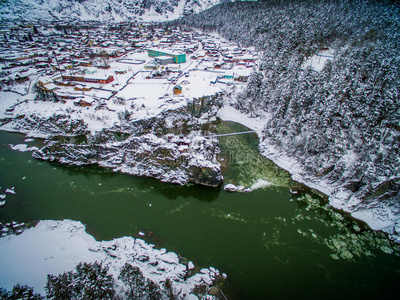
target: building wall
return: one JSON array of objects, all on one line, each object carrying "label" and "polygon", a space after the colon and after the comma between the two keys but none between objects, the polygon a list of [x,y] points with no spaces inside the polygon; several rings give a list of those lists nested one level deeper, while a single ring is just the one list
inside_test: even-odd
[{"label": "building wall", "polygon": [[89,82],[105,84],[114,81],[114,77],[112,76],[110,76],[106,79],[105,79],[87,78],[79,76],[72,76],[64,75],[62,76],[64,80],[79,81]]},{"label": "building wall", "polygon": [[186,54],[179,54],[181,55],[176,55],[174,58],[174,62],[178,64],[181,63],[185,63],[186,61]]},{"label": "building wall", "polygon": [[152,49],[148,50],[147,50],[150,57],[166,56],[170,56],[174,58],[174,63],[178,64],[181,63],[185,63],[186,61],[186,54],[177,54],[177,55],[164,52],[156,50],[150,50]]},{"label": "building wall", "polygon": [[162,65],[166,65],[172,63],[176,62],[175,61],[174,57],[170,57],[167,59],[168,58],[163,59],[159,59],[155,58],[156,61]]}]

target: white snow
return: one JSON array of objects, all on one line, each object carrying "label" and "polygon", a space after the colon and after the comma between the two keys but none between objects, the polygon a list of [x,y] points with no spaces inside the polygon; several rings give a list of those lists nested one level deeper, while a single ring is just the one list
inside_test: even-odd
[{"label": "white snow", "polygon": [[[109,273],[113,275],[116,280],[122,266],[127,262],[140,268],[144,276],[159,284],[168,278],[172,280],[174,290],[180,291],[179,295],[180,299],[189,294],[194,287],[202,282],[210,285],[216,276],[221,275],[217,269],[206,269],[200,274],[196,274],[186,280],[182,279],[186,271],[186,267],[180,263],[177,255],[164,249],[155,249],[153,245],[148,244],[143,240],[130,237],[124,237],[108,241],[97,241],[90,235],[85,232],[85,226],[80,222],[70,220],[56,221],[40,221],[36,227],[27,230],[17,236],[7,236],[0,239],[0,285],[9,290],[17,283],[25,284],[34,287],[35,291],[44,294],[47,274],[59,274],[73,269],[81,262],[91,262],[98,261],[109,267]],[[116,281],[117,285],[123,283]]]},{"label": "white snow", "polygon": [[223,106],[222,108],[218,110],[217,116],[223,120],[224,121],[231,121],[239,123],[253,130],[260,136],[261,136],[261,131],[262,131],[267,120],[265,116],[256,118],[252,118],[242,113],[238,110],[230,106]]},{"label": "white snow", "polygon": [[390,222],[386,221],[387,222],[379,222],[374,215],[374,211],[372,210],[365,210],[363,211],[358,211],[351,213],[352,217],[363,221],[367,223],[372,229],[377,230],[381,230],[385,228],[389,225],[390,225]]},{"label": "white snow", "polygon": [[16,194],[15,189],[15,187],[11,187],[13,188],[6,189],[5,193],[14,194]]},{"label": "white snow", "polygon": [[258,179],[250,188],[252,190],[254,190],[266,187],[272,185],[272,183],[262,179]]},{"label": "white snow", "polygon": [[188,264],[188,269],[191,270],[195,268],[195,266],[192,261],[189,261]]},{"label": "white snow", "polygon": [[235,185],[231,183],[228,183],[230,184],[226,184],[224,187],[224,190],[231,192],[234,192],[240,190],[238,189],[240,188]]},{"label": "white snow", "polygon": [[334,53],[333,49],[329,49],[327,50],[322,50],[315,54],[306,61],[303,63],[302,68],[305,69],[310,66],[316,70],[317,71],[322,71],[323,68],[328,60],[330,60],[334,57]]},{"label": "white snow", "polygon": [[28,230],[18,236],[9,236],[0,239],[0,265],[2,266],[0,270],[0,281],[3,287],[11,290],[14,285],[19,282],[34,287],[36,291],[44,294],[44,289],[47,274],[57,274],[74,269],[77,264],[82,261],[90,262],[103,259],[99,253],[94,253],[89,251],[89,246],[95,243],[95,239],[85,233],[84,227],[81,223],[68,221],[64,222],[50,221],[41,221],[36,227]]},{"label": "white snow", "polygon": [[36,147],[28,147],[28,145],[24,144],[19,144],[15,145],[10,145],[11,149],[16,150],[21,152],[34,151],[38,150],[40,148]]},{"label": "white snow", "polygon": [[199,299],[196,295],[192,294],[188,294],[190,295],[185,296],[184,300],[198,300]]}]

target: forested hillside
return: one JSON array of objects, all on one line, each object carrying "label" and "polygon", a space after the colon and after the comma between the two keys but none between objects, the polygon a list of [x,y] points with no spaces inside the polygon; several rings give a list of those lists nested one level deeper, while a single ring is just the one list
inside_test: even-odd
[{"label": "forested hillside", "polygon": [[115,0],[46,0],[0,0],[0,20],[5,21],[26,20],[39,22],[48,21],[63,21],[68,22],[81,21],[110,21],[114,22],[131,21],[157,21],[177,18],[181,16],[196,13],[212,6],[220,2],[219,0]]},{"label": "forested hillside", "polygon": [[[351,212],[362,211],[381,224],[373,226],[388,232],[398,238],[400,234],[400,97],[400,9],[397,3],[386,1],[306,1],[295,0],[236,3],[228,3],[216,6],[195,16],[189,16],[169,24],[173,26],[194,27],[210,32],[216,31],[224,37],[246,46],[254,46],[263,53],[259,68],[250,78],[246,91],[237,98],[236,107],[252,116],[268,113],[268,118],[263,133],[263,141],[260,145],[261,151],[269,152],[269,148],[276,148],[289,158],[293,158],[304,167],[304,175],[308,180],[327,183],[332,187],[330,199],[335,206]],[[326,63],[321,71],[303,65],[306,60],[326,47],[334,51],[334,57]]]}]

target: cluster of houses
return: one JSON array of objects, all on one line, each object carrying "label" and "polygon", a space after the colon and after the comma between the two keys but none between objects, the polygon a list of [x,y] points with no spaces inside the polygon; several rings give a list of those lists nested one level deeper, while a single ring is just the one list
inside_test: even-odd
[{"label": "cluster of houses", "polygon": [[170,90],[172,95],[181,95],[184,91],[183,85],[189,84],[188,75],[198,71],[208,72],[212,78],[210,84],[224,84],[231,80],[246,82],[257,60],[257,55],[254,49],[242,49],[214,36],[196,32],[186,32],[156,28],[151,24],[121,23],[117,25],[81,24],[61,24],[31,25],[6,23],[0,31],[0,67],[0,89],[23,92],[19,86],[24,87],[24,92],[29,92],[31,81],[35,80],[34,85],[46,99],[59,100],[74,100],[77,105],[88,106],[96,100],[109,100],[125,88],[127,84],[142,73],[142,78],[147,80],[156,79],[167,79],[174,84]]},{"label": "cluster of houses", "polygon": [[[132,41],[139,34],[144,36],[145,27],[131,24],[125,28],[123,36],[115,33],[115,28],[110,28],[96,24],[71,25],[65,24],[30,25],[9,23],[3,23],[0,32],[0,61],[1,65],[0,78],[0,88],[6,88],[14,83],[19,83],[30,80],[30,75],[39,71],[45,71],[48,76],[59,72],[65,72],[83,66],[94,66],[101,69],[108,69],[107,59],[120,57],[134,50],[134,45]],[[103,78],[98,78],[101,83]],[[134,30],[128,30],[131,26]]]},{"label": "cluster of houses", "polygon": [[228,78],[243,82],[246,82],[257,61],[258,57],[254,48],[241,48],[223,40],[212,35],[195,32],[181,32],[177,30],[172,30],[167,33],[161,29],[157,31],[159,38],[157,37],[149,47],[148,43],[142,45],[147,52],[149,57],[154,57],[154,60],[147,63],[146,68],[152,70],[157,70],[167,65],[175,63],[185,62],[190,59],[197,62],[197,69],[212,71],[222,75],[216,75],[214,80],[211,80],[212,83],[223,82],[221,78]]}]

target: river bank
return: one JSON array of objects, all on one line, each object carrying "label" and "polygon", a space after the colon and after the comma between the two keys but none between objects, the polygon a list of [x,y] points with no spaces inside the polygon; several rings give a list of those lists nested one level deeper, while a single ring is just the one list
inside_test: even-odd
[{"label": "river bank", "polygon": [[[231,106],[225,106],[218,111],[217,116],[225,121],[232,121],[240,123],[256,132],[260,140],[259,149],[261,154],[272,161],[281,168],[289,172],[293,180],[303,184],[322,193],[327,196],[332,207],[342,210],[349,213],[355,218],[364,221],[374,230],[382,231],[388,234],[395,242],[400,243],[400,224],[397,206],[389,206],[384,203],[373,203],[369,206],[364,206],[360,205],[361,199],[354,196],[352,192],[326,179],[322,176],[316,176],[311,174],[293,157],[288,156],[273,143],[264,137],[262,133],[264,126],[269,120],[270,116],[266,114],[256,118],[252,118],[242,113]],[[351,163],[351,157],[345,163]]]},{"label": "river bank", "polygon": [[122,281],[118,280],[118,276],[122,267],[127,263],[141,270],[145,278],[150,279],[161,288],[167,279],[171,280],[174,293],[178,298],[182,299],[191,294],[197,286],[204,285],[207,292],[216,280],[225,279],[226,275],[213,268],[195,270],[193,262],[180,263],[178,255],[163,249],[155,249],[153,245],[147,243],[143,240],[130,237],[125,237],[112,240],[99,242],[85,232],[85,226],[80,222],[68,220],[58,221],[41,221],[34,227],[26,230],[21,234],[4,237],[0,239],[0,260],[2,267],[0,273],[0,279],[1,285],[9,290],[20,281],[34,288],[36,292],[45,295],[45,288],[48,274],[59,274],[72,270],[81,262],[92,263],[96,261],[109,268],[109,272],[113,277],[116,284],[116,290],[121,293],[127,288]]}]

